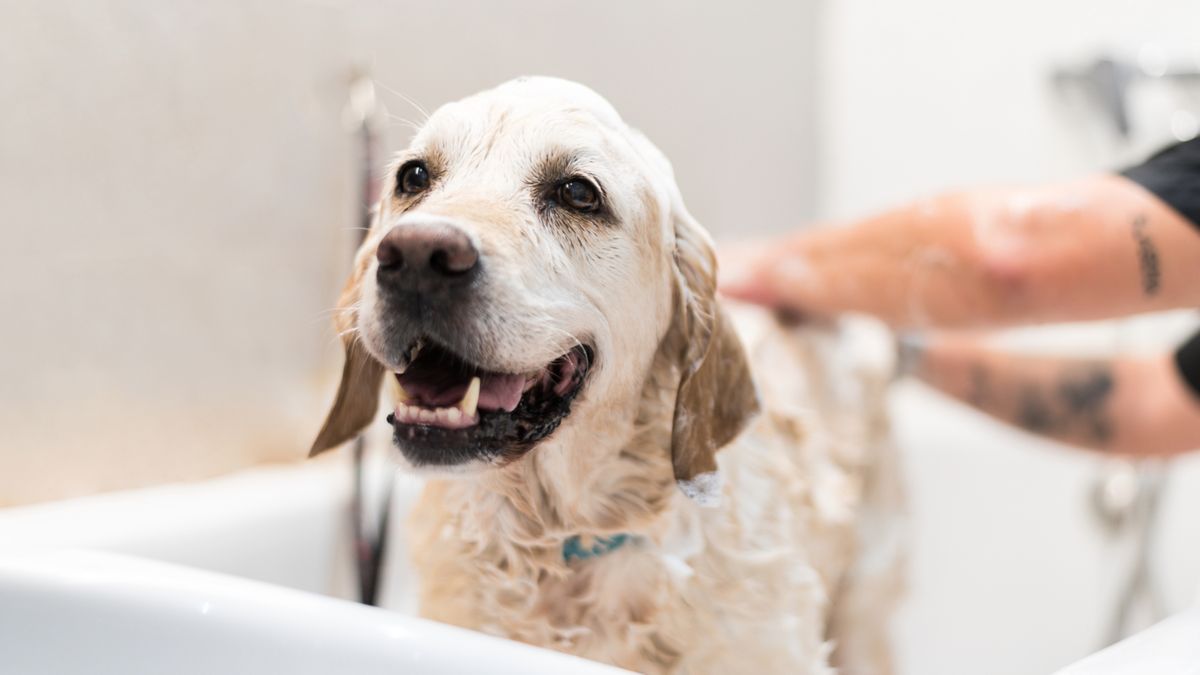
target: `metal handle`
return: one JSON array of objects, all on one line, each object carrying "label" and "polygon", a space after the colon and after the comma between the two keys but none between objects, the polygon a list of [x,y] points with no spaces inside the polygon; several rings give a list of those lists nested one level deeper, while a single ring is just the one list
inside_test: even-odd
[{"label": "metal handle", "polygon": [[[377,507],[379,511],[376,518],[369,518],[372,505],[367,498],[366,482],[369,474],[365,440],[361,435],[353,441],[354,478],[352,512],[353,542],[361,603],[377,606],[388,532],[394,481],[389,473],[383,487],[383,492]],[[378,198],[379,184],[375,164],[378,153],[378,138],[377,125],[382,117],[382,109],[376,97],[373,80],[364,72],[358,72],[352,79],[345,117],[358,139],[360,160],[358,178],[362,192],[360,209],[358,246],[364,241],[371,224],[373,203]]]},{"label": "metal handle", "polygon": [[1129,93],[1132,86],[1138,82],[1152,80],[1166,80],[1186,86],[1200,86],[1200,59],[1195,54],[1188,58],[1173,56],[1157,45],[1148,45],[1142,49],[1136,59],[1125,59],[1109,54],[1104,54],[1092,61],[1076,67],[1056,69],[1053,74],[1053,83],[1061,89],[1075,88],[1081,89],[1095,100],[1101,107],[1121,138],[1129,138],[1132,130],[1129,108]]}]

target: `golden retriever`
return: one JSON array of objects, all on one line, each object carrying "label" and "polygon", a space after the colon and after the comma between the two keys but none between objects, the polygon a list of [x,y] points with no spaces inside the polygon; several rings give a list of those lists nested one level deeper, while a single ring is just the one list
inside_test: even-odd
[{"label": "golden retriever", "polygon": [[[786,331],[760,309],[725,307],[715,299],[715,259],[711,239],[686,210],[667,159],[598,95],[582,85],[551,78],[522,78],[438,109],[395,162],[374,222],[340,300],[338,325],[346,350],[343,380],[313,454],[350,440],[375,418],[384,379],[397,399],[389,420],[402,464],[429,477],[410,522],[423,616],[649,673],[823,673],[835,662],[847,672],[886,672],[889,667],[884,631],[896,567],[892,557],[866,560],[860,545],[872,472],[888,478],[882,371],[846,358],[846,336],[836,326]],[[896,493],[877,489],[887,505]]]}]

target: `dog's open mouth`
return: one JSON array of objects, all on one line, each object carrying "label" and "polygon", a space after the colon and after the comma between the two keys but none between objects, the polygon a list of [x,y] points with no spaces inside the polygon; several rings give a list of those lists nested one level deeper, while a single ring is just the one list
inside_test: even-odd
[{"label": "dog's open mouth", "polygon": [[502,373],[482,369],[446,348],[429,340],[418,340],[409,351],[409,364],[403,372],[395,374],[398,405],[388,420],[393,426],[396,443],[408,459],[417,465],[452,465],[475,459],[510,459],[521,454],[553,432],[570,411],[571,402],[580,391],[593,361],[593,352],[588,346],[577,346],[537,371],[528,373]]}]

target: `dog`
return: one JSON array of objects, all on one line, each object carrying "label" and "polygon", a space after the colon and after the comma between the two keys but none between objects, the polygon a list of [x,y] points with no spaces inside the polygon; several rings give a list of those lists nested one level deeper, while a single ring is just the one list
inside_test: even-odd
[{"label": "dog", "polygon": [[411,514],[409,537],[420,579],[419,609],[425,617],[648,673],[761,673],[890,672],[885,623],[897,587],[898,555],[867,556],[863,528],[875,526],[877,543],[898,502],[883,403],[886,367],[869,367],[846,357],[846,327],[811,325],[788,331],[764,311],[717,301],[714,244],[686,209],[666,157],[594,91],[567,80],[520,78],[436,110],[394,162],[374,220],[339,301],[336,324],[346,351],[337,397],[312,449],[313,455],[347,442],[375,420],[385,380],[395,400],[388,418],[401,465],[427,475],[426,487]]}]

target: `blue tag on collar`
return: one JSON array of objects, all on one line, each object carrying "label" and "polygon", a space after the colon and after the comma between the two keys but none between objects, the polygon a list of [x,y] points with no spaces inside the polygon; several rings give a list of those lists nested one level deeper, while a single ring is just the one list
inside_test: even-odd
[{"label": "blue tag on collar", "polygon": [[564,561],[568,563],[575,559],[585,560],[598,557],[616,550],[625,544],[629,540],[630,535],[622,533],[606,537],[592,537],[591,547],[584,547],[580,536],[573,536],[567,539],[563,543],[562,553]]}]

